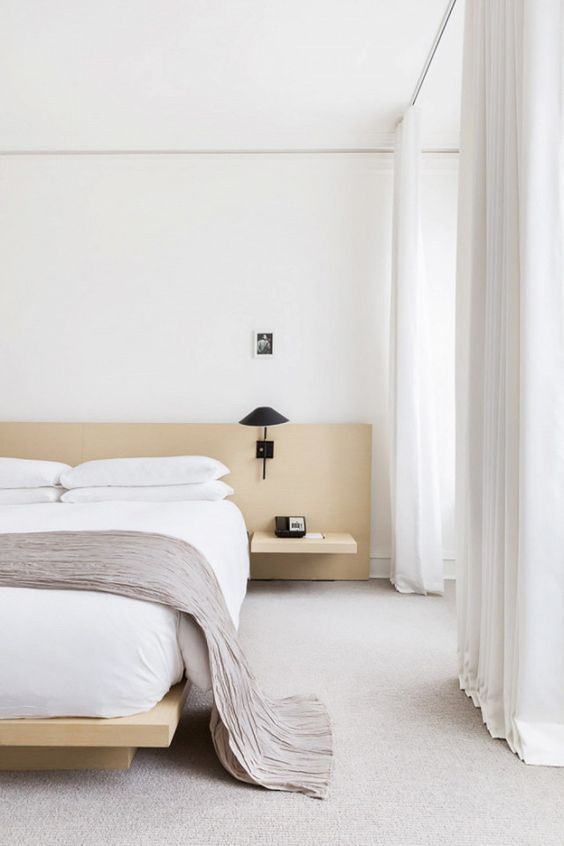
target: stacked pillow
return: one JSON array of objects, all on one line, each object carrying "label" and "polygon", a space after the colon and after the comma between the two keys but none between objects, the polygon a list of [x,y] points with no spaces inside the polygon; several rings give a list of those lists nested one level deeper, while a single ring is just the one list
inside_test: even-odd
[{"label": "stacked pillow", "polygon": [[212,458],[204,456],[173,456],[161,457],[107,459],[89,461],[72,468],[66,468],[61,477],[61,483],[66,490],[61,501],[69,503],[125,500],[134,501],[218,501],[234,493],[233,489],[219,479],[231,472],[224,464]]},{"label": "stacked pillow", "polygon": [[12,458],[0,458],[0,504],[23,504],[53,502],[58,501],[61,497],[62,490],[60,486],[61,475],[71,469],[69,465],[58,462]]}]

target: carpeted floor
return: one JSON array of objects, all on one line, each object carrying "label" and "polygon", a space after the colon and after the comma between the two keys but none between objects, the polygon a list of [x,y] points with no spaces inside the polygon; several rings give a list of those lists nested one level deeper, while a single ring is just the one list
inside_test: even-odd
[{"label": "carpeted floor", "polygon": [[216,760],[207,729],[209,699],[192,693],[171,750],[139,751],[128,773],[0,774],[0,843],[4,846],[158,846],[162,844],[204,846],[470,846],[564,846],[564,770],[524,766],[501,741],[491,740],[471,702],[459,691],[456,680],[454,587],[450,583],[447,598],[399,596],[383,580],[365,583],[253,583],[245,604],[241,632],[246,649],[260,680],[272,693],[316,692],[328,703],[334,726],[335,762],[331,796],[324,802],[290,794],[271,793],[232,781]]}]

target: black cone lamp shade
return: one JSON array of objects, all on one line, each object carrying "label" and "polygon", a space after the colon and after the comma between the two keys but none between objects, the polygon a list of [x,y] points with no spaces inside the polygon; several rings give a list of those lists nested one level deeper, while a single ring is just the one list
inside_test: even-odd
[{"label": "black cone lamp shade", "polygon": [[262,475],[263,481],[266,477],[266,460],[274,457],[274,442],[267,440],[267,427],[282,424],[288,422],[287,418],[272,408],[270,407],[258,407],[238,422],[243,425],[264,428],[264,439],[257,441],[256,457],[262,459],[263,463],[263,473]]},{"label": "black cone lamp shade", "polygon": [[289,422],[287,418],[272,408],[270,407],[258,407],[241,420],[239,421],[241,425],[260,427],[266,427],[275,425],[279,425],[284,423]]}]

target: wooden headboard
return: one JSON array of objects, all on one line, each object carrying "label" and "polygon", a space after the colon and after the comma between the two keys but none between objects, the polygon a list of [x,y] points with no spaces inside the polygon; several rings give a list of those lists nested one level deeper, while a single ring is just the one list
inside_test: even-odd
[{"label": "wooden headboard", "polygon": [[223,461],[232,471],[227,480],[235,490],[234,500],[243,513],[249,530],[272,530],[275,514],[305,514],[309,531],[351,532],[358,542],[357,555],[327,555],[253,556],[252,575],[256,578],[266,577],[283,563],[286,578],[320,579],[367,579],[369,570],[371,426],[366,424],[289,424],[268,430],[275,443],[275,457],[267,463],[267,480],[261,480],[261,462],[255,458],[255,444],[259,430],[234,424],[132,423],[62,423],[4,422],[0,424],[0,456],[57,460],[74,465],[87,460],[100,458],[194,454],[206,454]]}]

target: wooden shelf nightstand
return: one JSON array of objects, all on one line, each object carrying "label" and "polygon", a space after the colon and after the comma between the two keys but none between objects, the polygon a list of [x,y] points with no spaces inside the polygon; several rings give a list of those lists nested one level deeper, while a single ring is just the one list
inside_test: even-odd
[{"label": "wooden shelf nightstand", "polygon": [[357,543],[350,533],[325,533],[323,538],[281,538],[269,532],[263,531],[258,531],[253,533],[250,547],[251,553],[318,554],[357,554]]},{"label": "wooden shelf nightstand", "polygon": [[341,556],[357,555],[357,542],[350,533],[325,533],[322,538],[278,538],[273,532],[257,531],[251,535],[250,549],[252,556],[252,579],[301,579],[312,580],[358,578],[342,562]]}]

